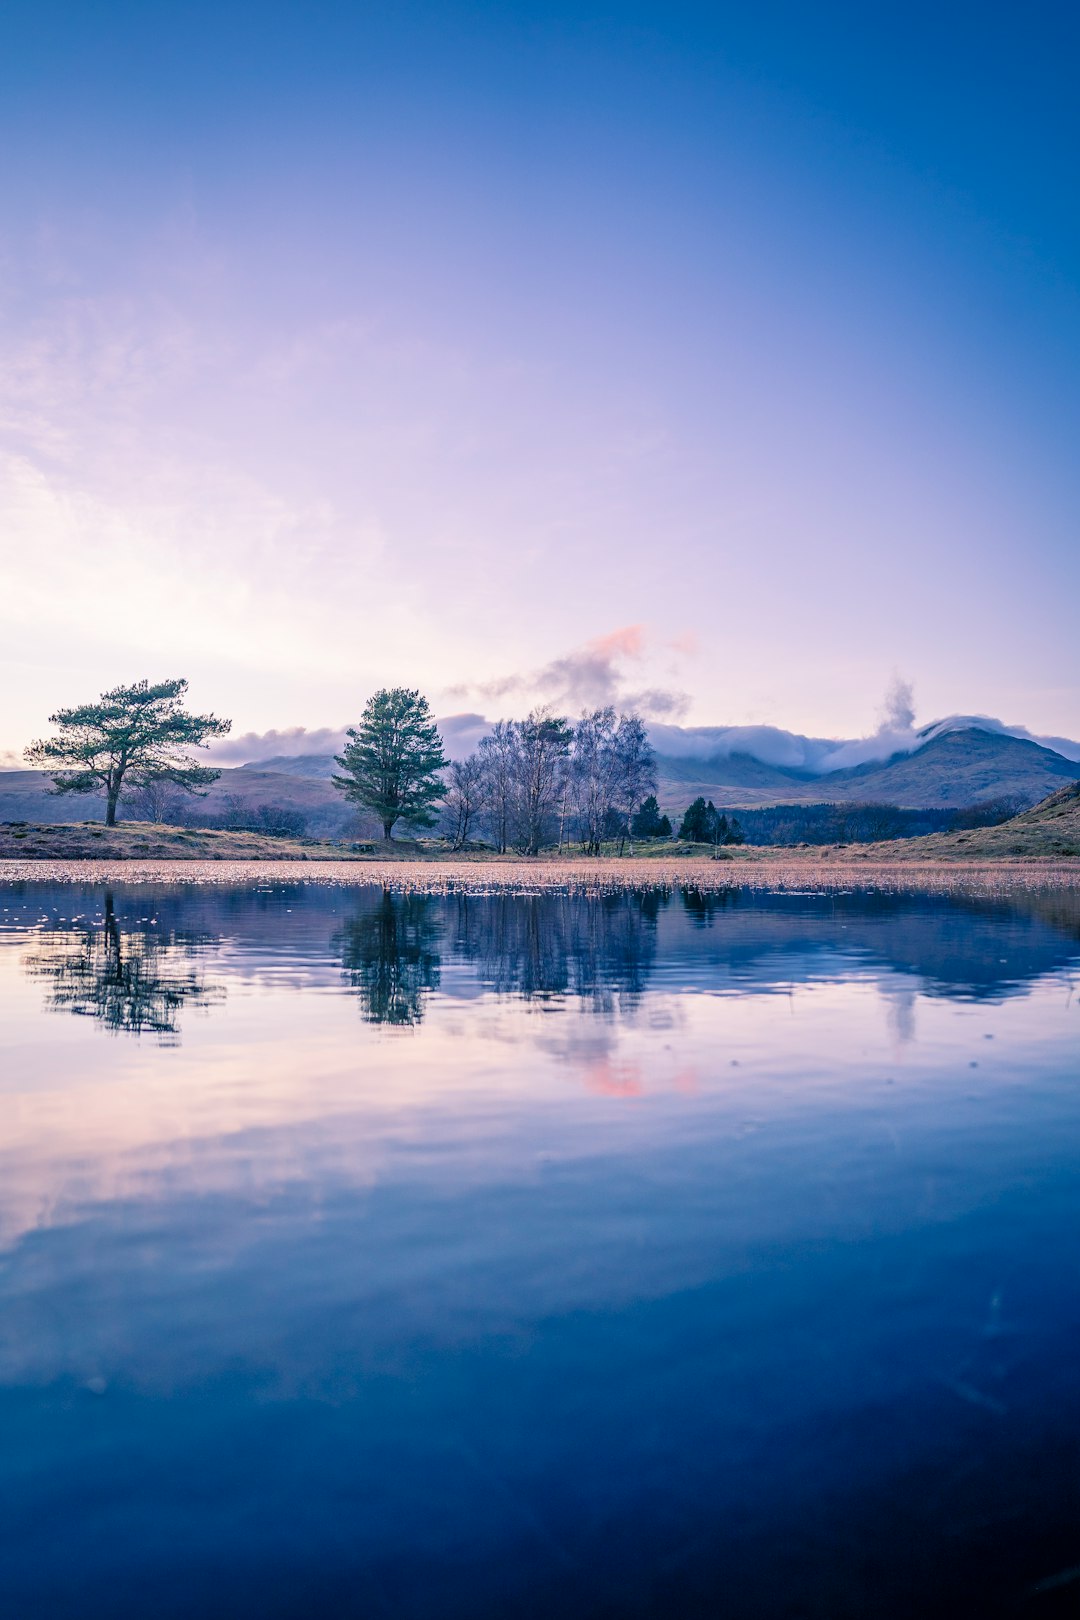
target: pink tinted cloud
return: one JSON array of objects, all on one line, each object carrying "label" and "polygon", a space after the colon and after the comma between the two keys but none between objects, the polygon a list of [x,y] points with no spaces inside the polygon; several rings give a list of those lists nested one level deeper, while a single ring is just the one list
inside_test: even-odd
[{"label": "pink tinted cloud", "polygon": [[520,695],[526,703],[539,699],[570,710],[609,706],[640,712],[651,719],[675,719],[686,713],[689,706],[688,694],[670,687],[639,687],[624,666],[642,661],[648,653],[648,639],[645,625],[638,623],[623,626],[586,642],[537,669],[497,678],[472,688],[448,689],[447,695],[460,698],[470,691],[495,700]]}]

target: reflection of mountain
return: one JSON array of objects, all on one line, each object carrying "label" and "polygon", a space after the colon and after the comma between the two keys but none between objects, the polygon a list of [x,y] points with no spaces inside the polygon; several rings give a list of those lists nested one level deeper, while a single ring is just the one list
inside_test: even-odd
[{"label": "reflection of mountain", "polygon": [[1023,893],[1002,897],[861,891],[801,895],[732,890],[726,910],[708,909],[715,898],[683,891],[684,918],[674,919],[664,937],[664,966],[697,988],[769,989],[778,984],[837,976],[854,968],[884,969],[916,977],[924,994],[967,999],[1013,994],[1041,976],[1080,963],[1080,892],[1062,890],[1052,895]]},{"label": "reflection of mountain", "polygon": [[431,896],[394,893],[385,889],[376,895],[368,894],[331,943],[353,988],[358,991],[365,1018],[372,1023],[405,1026],[420,1023],[427,994],[438,987],[440,980],[439,944],[443,921]]},{"label": "reflection of mountain", "polygon": [[49,1009],[94,1018],[113,1032],[153,1033],[165,1038],[178,1037],[178,1016],[184,1005],[208,1005],[223,998],[223,988],[206,983],[191,962],[192,942],[164,936],[148,927],[123,929],[117,916],[112,892],[105,892],[101,926],[38,935],[38,948],[23,959],[29,975],[49,983]]}]

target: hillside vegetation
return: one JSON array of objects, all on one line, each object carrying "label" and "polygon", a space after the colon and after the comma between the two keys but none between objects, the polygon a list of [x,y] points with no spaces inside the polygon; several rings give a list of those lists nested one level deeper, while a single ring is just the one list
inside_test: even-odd
[{"label": "hillside vegetation", "polygon": [[1080,781],[1075,781],[1026,811],[997,826],[927,836],[861,847],[860,854],[870,854],[879,859],[885,855],[895,859],[954,859],[979,860],[1005,858],[1042,858],[1080,856]]}]

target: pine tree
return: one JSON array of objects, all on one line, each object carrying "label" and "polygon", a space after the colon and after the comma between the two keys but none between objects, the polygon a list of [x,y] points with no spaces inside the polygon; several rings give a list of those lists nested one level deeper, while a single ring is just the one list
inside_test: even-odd
[{"label": "pine tree", "polygon": [[432,806],[444,797],[444,785],[439,774],[447,765],[441,739],[426,700],[417,690],[398,688],[378,690],[368,701],[358,727],[347,730],[348,742],[341,756],[334,757],[344,774],[332,777],[333,783],[349,800],[373,812],[382,821],[385,839],[391,841],[394,824],[401,818],[415,826],[430,827],[435,819]]},{"label": "pine tree", "polygon": [[106,804],[105,824],[113,827],[122,791],[168,783],[192,793],[216,780],[220,772],[198,763],[187,751],[229,731],[231,722],[212,715],[191,715],[181,706],[188,687],[185,679],[171,679],[151,685],[145,680],[129,687],[119,687],[102,694],[98,702],[58,711],[49,717],[59,734],[33,743],[25,752],[28,761],[52,771],[55,794],[105,793]]},{"label": "pine tree", "polygon": [[703,797],[699,796],[688,808],[682,820],[679,836],[680,840],[696,842],[710,842],[712,837],[712,826],[710,818],[711,804],[707,807]]},{"label": "pine tree", "polygon": [[[667,818],[661,818],[656,794],[650,794],[642,802],[631,823],[631,830],[634,836],[640,838],[650,838],[661,836],[663,831],[662,822]],[[670,835],[670,823],[668,823],[668,835]]]}]

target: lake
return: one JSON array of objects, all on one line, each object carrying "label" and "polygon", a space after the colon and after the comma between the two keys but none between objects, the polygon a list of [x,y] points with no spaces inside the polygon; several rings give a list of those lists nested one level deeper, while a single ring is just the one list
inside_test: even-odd
[{"label": "lake", "polygon": [[520,1617],[867,1617],[1077,1613],[1080,1584],[1080,889],[1000,893],[640,888],[597,893],[421,892],[273,880],[259,886],[19,882],[0,886],[0,1612],[14,1620],[338,1616],[426,1620]]}]

